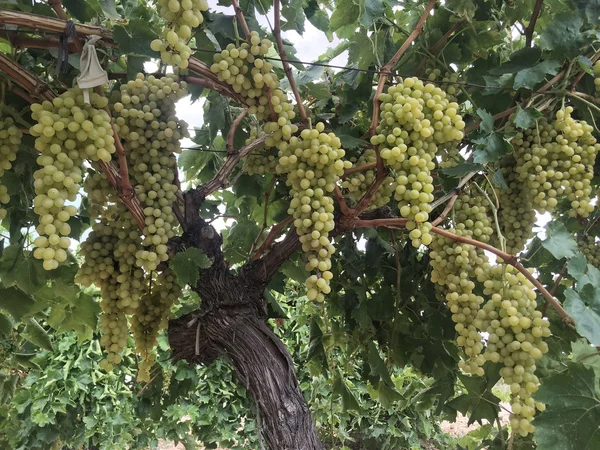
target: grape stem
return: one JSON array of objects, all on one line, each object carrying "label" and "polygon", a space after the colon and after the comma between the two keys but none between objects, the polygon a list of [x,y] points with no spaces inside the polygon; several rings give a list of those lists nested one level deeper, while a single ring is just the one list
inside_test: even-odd
[{"label": "grape stem", "polygon": [[235,152],[234,145],[234,141],[235,133],[237,129],[243,120],[248,114],[249,110],[245,107],[243,110],[233,122],[227,136],[227,150],[230,155]]},{"label": "grape stem", "polygon": [[[444,44],[453,33],[463,26],[463,21],[458,21],[440,38],[436,44],[429,49],[427,53],[435,57],[435,52]],[[421,61],[414,73],[416,75],[420,74],[431,57],[427,54]]]},{"label": "grape stem", "polygon": [[354,213],[353,212],[348,206],[338,185],[336,184],[334,187],[334,194],[339,205],[341,211],[344,216],[350,216]]},{"label": "grape stem", "polygon": [[230,155],[212,179],[208,182],[196,188],[194,195],[200,203],[209,195],[217,190],[227,186],[227,180],[235,168],[241,160],[251,153],[257,150],[263,146],[265,141],[272,134],[266,134],[259,137],[238,151]]},{"label": "grape stem", "polygon": [[13,61],[4,54],[0,52],[0,71],[24,88],[27,91],[42,101],[46,100],[51,101],[55,96],[53,92],[49,89],[48,85],[41,80],[36,76],[28,71],[18,64]]},{"label": "grape stem", "polygon": [[370,162],[372,163],[367,163],[359,166],[355,166],[351,168],[344,170],[344,174],[343,174],[342,178],[347,178],[350,174],[358,172],[366,171],[370,169],[375,168],[377,164],[376,162]]},{"label": "grape stem", "polygon": [[287,56],[285,50],[281,35],[281,25],[280,0],[274,0],[274,27],[273,32],[285,73],[290,85],[290,87],[296,99],[300,117],[303,123],[307,123],[307,116],[300,93],[294,79],[291,67],[287,60]]},{"label": "grape stem", "polygon": [[393,57],[381,68],[379,80],[376,92],[373,101],[373,109],[372,122],[368,134],[370,136],[374,134],[379,120],[380,96],[383,92],[384,87],[388,76],[397,64],[399,60],[408,49],[414,41],[421,33],[427,19],[431,11],[437,2],[437,0],[429,0],[421,17],[413,30]]},{"label": "grape stem", "polygon": [[459,195],[458,193],[455,193],[450,199],[442,212],[432,223],[433,226],[436,226],[440,224],[445,219],[448,214],[452,209]]},{"label": "grape stem", "polygon": [[[64,9],[62,4],[62,0],[49,0],[49,4],[55,12],[58,17],[66,22],[69,19]],[[76,28],[72,38],[73,44],[78,54],[83,51],[83,44],[81,40],[77,36]]]},{"label": "grape stem", "polygon": [[250,261],[254,261],[258,260],[271,245],[279,234],[284,229],[293,222],[294,218],[290,216],[281,222],[277,224],[272,227],[264,241],[256,251],[255,254],[251,257]]},{"label": "grape stem", "polygon": [[243,30],[247,40],[250,41],[251,34],[243,13],[243,12],[239,4],[238,0],[232,0],[232,2],[235,12],[237,18]]},{"label": "grape stem", "polygon": [[534,31],[536,23],[541,11],[543,3],[543,0],[537,0],[534,7],[531,18],[527,27],[525,30],[525,34],[526,40],[525,47],[527,48],[532,46],[533,36]]}]

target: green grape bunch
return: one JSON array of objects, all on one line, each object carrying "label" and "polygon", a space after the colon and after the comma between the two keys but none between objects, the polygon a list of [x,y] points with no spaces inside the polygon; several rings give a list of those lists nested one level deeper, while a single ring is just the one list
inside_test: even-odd
[{"label": "green grape bunch", "polygon": [[556,112],[554,122],[542,118],[536,127],[518,134],[513,140],[517,178],[518,182],[524,183],[529,197],[535,209],[541,213],[553,211],[564,196],[570,203],[569,216],[587,218],[594,209],[592,202],[593,189],[591,181],[593,177],[593,169],[600,146],[593,134],[593,127],[584,121],[580,121],[572,118],[573,108],[569,106]]},{"label": "green grape bunch", "polygon": [[34,201],[34,210],[40,219],[36,230],[39,235],[34,242],[34,257],[43,261],[43,265],[46,270],[54,270],[67,259],[67,250],[70,245],[69,235],[72,231],[68,221],[77,214],[77,207],[72,204],[79,192],[84,173],[84,160],[109,162],[116,150],[111,120],[105,109],[109,99],[92,93],[90,105],[85,103],[82,91],[78,88],[72,88],[53,100],[31,105],[32,117],[37,123],[30,129],[31,134],[36,137],[35,148],[41,153],[36,162],[42,167],[34,173],[34,186],[36,194]]},{"label": "green grape bunch", "polygon": [[7,210],[1,206],[10,203],[10,196],[7,187],[2,184],[2,177],[6,171],[10,170],[16,158],[22,138],[23,134],[15,124],[13,118],[0,118],[0,220],[3,220],[7,214]]},{"label": "green grape bunch", "polygon": [[209,7],[207,0],[158,0],[159,9],[161,17],[166,21],[166,25],[163,30],[161,39],[156,39],[151,42],[150,46],[153,51],[160,52],[161,60],[166,64],[176,66],[181,69],[186,69],[189,64],[189,59],[193,51],[190,47],[189,43],[193,36],[194,29],[200,26],[204,21],[203,11],[208,11]]},{"label": "green grape bunch", "polygon": [[425,84],[417,78],[407,78],[388,88],[388,92],[381,95],[381,120],[376,135],[372,136],[371,143],[379,146],[379,150],[385,164],[395,172],[397,185],[395,195],[402,217],[408,218],[407,227],[413,246],[428,245],[432,242],[430,217],[434,189],[432,173],[436,166],[435,161],[438,150],[438,146],[462,140],[465,123],[458,112],[459,107],[457,103],[449,101],[446,92],[430,83]]}]

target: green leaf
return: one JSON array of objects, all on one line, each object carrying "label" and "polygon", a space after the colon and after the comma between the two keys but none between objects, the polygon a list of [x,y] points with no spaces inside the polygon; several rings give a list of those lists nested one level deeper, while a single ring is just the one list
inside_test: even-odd
[{"label": "green leaf", "polygon": [[91,21],[102,13],[102,9],[100,5],[97,0],[62,0],[62,4],[69,13],[80,22],[87,22]]},{"label": "green leaf", "polygon": [[19,321],[23,316],[27,315],[35,303],[35,300],[30,296],[21,290],[14,287],[4,289],[0,289],[0,308],[12,315],[15,320]]},{"label": "green leaf", "polygon": [[317,357],[321,357],[325,355],[325,352],[323,344],[323,334],[321,329],[316,318],[312,318],[310,325],[309,350],[308,351],[307,360],[311,360]]},{"label": "green leaf", "polygon": [[501,169],[496,169],[493,174],[491,178],[492,183],[496,186],[504,190],[508,190],[509,188],[505,180]]},{"label": "green leaf", "polygon": [[[323,32],[328,33],[329,29],[329,17],[325,11],[321,10],[316,0],[308,0],[304,9],[305,14],[307,18],[312,25],[319,30]],[[331,40],[331,37],[328,38]]]},{"label": "green leaf", "polygon": [[593,64],[592,60],[585,56],[581,55],[576,59],[580,68],[590,75],[594,76],[593,69]]},{"label": "green leaf", "polygon": [[587,261],[586,257],[582,254],[578,253],[568,261],[567,266],[568,273],[576,280],[580,279],[584,276],[587,266]]},{"label": "green leaf", "polygon": [[584,21],[582,17],[574,11],[570,13],[560,13],[555,16],[553,21],[549,24],[541,35],[540,42],[542,49],[549,50],[553,52],[556,56],[563,57],[567,57],[578,54],[578,42],[581,36],[580,31]]},{"label": "green leaf", "polygon": [[597,348],[593,346],[585,339],[579,339],[571,343],[572,353],[572,358],[573,362],[583,364],[584,367],[593,369],[596,373],[596,377],[600,377],[600,354]]},{"label": "green leaf", "polygon": [[544,380],[540,388],[534,395],[535,400],[547,404],[546,411],[538,415],[533,422],[535,429],[534,439],[538,449],[549,450],[594,450],[598,448],[598,425],[600,421],[600,400],[599,393],[596,388],[598,380],[593,371],[580,365],[570,363],[567,370]]},{"label": "green leaf", "polygon": [[479,125],[480,130],[485,133],[492,133],[494,128],[494,120],[492,115],[487,111],[482,109],[478,109],[476,114],[480,117],[481,121]]},{"label": "green leaf", "polygon": [[596,25],[600,23],[600,0],[573,0],[573,2],[581,12],[581,13],[585,15],[591,24]]},{"label": "green leaf", "polygon": [[34,318],[30,318],[24,330],[23,337],[30,342],[39,347],[47,350],[52,352],[52,342],[47,332],[39,324]]},{"label": "green leaf", "polygon": [[344,26],[352,24],[358,19],[360,12],[360,7],[351,0],[338,0],[336,2],[334,11],[330,19],[329,29],[332,33]]},{"label": "green leaf", "polygon": [[587,338],[594,346],[600,346],[600,294],[595,287],[590,284],[587,284],[578,292],[571,288],[566,289],[564,293],[565,297],[564,307],[568,314],[572,317],[575,322],[575,326],[579,334]]},{"label": "green leaf", "polygon": [[22,252],[22,248],[12,245],[6,248],[0,261],[0,278],[5,287],[16,286],[23,291],[29,294],[33,293],[46,284],[48,272],[44,270],[41,261],[33,258],[30,252]]},{"label": "green leaf", "polygon": [[497,161],[503,156],[513,152],[513,147],[511,143],[507,141],[501,133],[494,132],[487,136],[479,138],[473,140],[474,143],[478,144],[473,153],[473,162],[480,164],[484,164]]},{"label": "green leaf", "polygon": [[575,256],[578,252],[578,246],[571,233],[566,228],[562,222],[552,221],[546,228],[547,238],[542,243],[543,247],[547,249],[556,259],[569,258]]},{"label": "green leaf", "polygon": [[101,8],[104,13],[105,17],[112,19],[121,19],[121,15],[117,12],[115,4],[115,0],[100,0],[100,4]]},{"label": "green leaf", "polygon": [[460,379],[468,392],[450,401],[447,405],[465,415],[469,415],[469,425],[476,421],[480,423],[485,419],[490,422],[494,421],[499,411],[499,401],[501,400],[491,393],[491,389],[500,378],[499,372],[497,364],[486,363],[484,367],[486,375],[482,377],[470,376],[459,374]]},{"label": "green leaf", "polygon": [[342,401],[342,407],[344,411],[353,410],[360,411],[360,407],[357,399],[345,382],[340,376],[339,373],[337,373],[334,380],[332,388],[332,393],[334,401],[337,397],[341,397]]},{"label": "green leaf", "polygon": [[375,20],[379,19],[384,16],[386,5],[384,0],[361,0],[360,2],[363,13],[360,22],[366,29],[372,26]]},{"label": "green leaf", "polygon": [[455,166],[442,169],[441,170],[442,173],[451,177],[460,178],[472,172],[477,171],[484,169],[485,168],[481,164],[477,164],[467,162],[460,164]]},{"label": "green leaf", "polygon": [[8,336],[12,333],[13,327],[13,322],[11,318],[3,314],[0,314],[0,334],[4,336]]},{"label": "green leaf", "polygon": [[543,114],[533,107],[529,107],[524,109],[519,105],[517,105],[517,114],[515,115],[514,122],[517,127],[523,129],[528,129],[532,127]]},{"label": "green leaf", "polygon": [[338,137],[342,143],[342,147],[346,149],[354,149],[364,147],[369,143],[361,139],[351,136],[347,134],[339,134]]},{"label": "green leaf", "polygon": [[245,261],[251,249],[252,245],[260,230],[256,222],[248,218],[243,217],[238,219],[235,225],[231,227],[224,243],[224,254],[230,263],[239,263]]},{"label": "green leaf", "polygon": [[379,376],[381,380],[389,386],[393,388],[395,387],[391,378],[388,370],[385,363],[381,357],[377,348],[373,342],[369,342],[367,345],[368,360],[372,375]]},{"label": "green leaf", "polygon": [[148,23],[140,20],[134,20],[129,22],[128,26],[116,25],[111,33],[114,40],[118,45],[120,50],[125,53],[148,56],[157,58],[157,52],[152,51],[150,47],[150,42],[158,37],[157,33],[150,27]]},{"label": "green leaf", "polygon": [[183,252],[178,253],[170,260],[169,264],[170,268],[175,272],[179,284],[184,287],[188,285],[194,287],[198,281],[200,269],[206,269],[210,267],[212,263],[206,254],[201,250],[197,248],[190,248]]},{"label": "green leaf", "polygon": [[557,73],[561,65],[558,61],[550,60],[546,60],[531,68],[522,70],[516,74],[514,84],[514,89],[526,88],[531,90],[539,83],[544,80],[544,79],[547,74],[554,75]]}]

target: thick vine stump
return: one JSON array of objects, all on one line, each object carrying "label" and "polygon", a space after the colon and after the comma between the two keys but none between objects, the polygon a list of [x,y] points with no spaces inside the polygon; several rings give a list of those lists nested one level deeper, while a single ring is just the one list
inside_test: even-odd
[{"label": "thick vine stump", "polygon": [[314,422],[299,386],[291,357],[284,345],[262,320],[253,313],[252,308],[236,307],[205,314],[201,316],[199,311],[169,322],[169,340],[175,360],[185,359],[191,364],[208,364],[220,357],[227,358],[232,364],[238,379],[252,395],[256,405],[260,421],[260,432],[268,448],[272,450],[322,450],[323,447],[317,435]]}]

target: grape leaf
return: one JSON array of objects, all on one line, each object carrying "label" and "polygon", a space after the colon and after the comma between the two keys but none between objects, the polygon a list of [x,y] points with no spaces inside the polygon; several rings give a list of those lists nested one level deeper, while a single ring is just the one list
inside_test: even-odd
[{"label": "grape leaf", "polygon": [[595,388],[598,382],[593,370],[571,362],[568,366],[569,370],[545,379],[540,388],[534,395],[535,399],[548,405],[546,411],[538,415],[533,423],[536,428],[534,438],[538,449],[549,450],[597,450],[599,441],[598,437],[600,418],[600,400],[599,393]]},{"label": "grape leaf", "polygon": [[308,361],[318,357],[324,356],[325,352],[323,344],[323,334],[321,329],[316,318],[313,317],[310,324],[310,338],[309,345],[308,354],[306,358]]},{"label": "grape leaf", "polygon": [[481,170],[485,167],[480,164],[476,164],[465,162],[466,163],[458,164],[457,166],[441,169],[442,173],[448,176],[456,178],[460,178],[472,172]]},{"label": "grape leaf", "polygon": [[[223,246],[224,253],[229,262],[234,263],[242,262],[246,259],[254,241],[260,231],[258,226],[255,221],[244,217],[242,217],[237,222],[229,231]],[[244,197],[248,199],[252,197]]]},{"label": "grape leaf", "polygon": [[492,183],[496,186],[504,190],[508,190],[509,188],[504,178],[504,176],[501,169],[496,169],[493,174],[491,178]]},{"label": "grape leaf", "polygon": [[98,0],[63,0],[62,3],[63,5],[71,15],[81,22],[88,22],[100,15],[101,15],[102,11],[101,5],[99,4]]},{"label": "grape leaf", "polygon": [[336,2],[334,11],[330,19],[329,29],[332,33],[344,26],[352,24],[358,19],[360,12],[360,7],[351,0],[338,0]]},{"label": "grape leaf", "polygon": [[377,348],[373,342],[369,342],[367,346],[368,358],[369,365],[371,369],[371,374],[378,376],[381,380],[390,387],[394,389],[394,385],[384,361],[382,359]]},{"label": "grape leaf", "polygon": [[597,348],[593,346],[585,339],[579,339],[571,343],[573,362],[584,364],[584,367],[593,369],[595,372],[597,377],[600,377],[600,354]]},{"label": "grape leaf", "polygon": [[336,374],[332,388],[333,399],[335,400],[337,397],[341,397],[342,403],[342,407],[344,411],[351,410],[360,411],[360,407],[356,397],[348,387],[344,380],[340,377],[339,373]]},{"label": "grape leaf", "polygon": [[321,10],[316,0],[308,0],[305,4],[304,12],[309,22],[316,28],[323,32],[328,34],[328,38],[331,40],[331,36],[329,33],[329,17],[325,11]]},{"label": "grape leaf", "polygon": [[494,132],[490,134],[473,140],[473,142],[477,144],[477,146],[473,153],[473,161],[479,164],[483,164],[498,161],[502,156],[513,152],[513,147],[511,143],[507,141],[501,133]]},{"label": "grape leaf", "polygon": [[477,114],[481,119],[479,126],[480,130],[485,133],[492,133],[494,126],[494,120],[492,115],[487,111],[483,109],[478,109]]},{"label": "grape leaf", "polygon": [[535,124],[537,120],[543,116],[543,114],[533,107],[529,107],[524,109],[519,105],[517,105],[517,113],[514,120],[515,124],[518,128],[525,129],[529,129]]},{"label": "grape leaf", "polygon": [[564,307],[575,322],[575,326],[579,334],[587,338],[593,345],[600,346],[600,293],[596,287],[590,284],[586,284],[577,291],[571,288],[565,290],[565,298]]},{"label": "grape leaf", "polygon": [[5,249],[0,265],[0,278],[5,287],[16,286],[21,290],[29,294],[33,293],[46,284],[48,274],[43,268],[41,261],[33,258],[30,252],[22,252],[22,248],[12,245]]},{"label": "grape leaf", "polygon": [[361,11],[364,11],[361,18],[360,22],[365,28],[369,28],[373,25],[374,21],[382,17],[384,14],[386,6],[384,0],[362,0],[358,3],[361,5]]},{"label": "grape leaf", "polygon": [[10,317],[7,316],[3,314],[0,314],[0,334],[5,336],[9,336],[11,334],[13,327],[13,322]]},{"label": "grape leaf", "polygon": [[587,267],[587,259],[583,254],[579,253],[572,257],[567,264],[568,273],[577,280],[581,279],[584,275]]},{"label": "grape leaf", "polygon": [[30,296],[21,290],[14,287],[4,289],[0,289],[0,309],[3,309],[13,316],[15,320],[19,320],[24,316],[29,313],[31,307],[35,304],[35,300]]},{"label": "grape leaf", "polygon": [[514,82],[514,89],[526,88],[531,90],[544,79],[547,74],[554,75],[557,73],[561,65],[558,61],[550,60],[546,60],[531,68],[523,69],[516,74]]},{"label": "grape leaf", "polygon": [[189,285],[193,287],[197,283],[199,276],[199,269],[204,269],[209,268],[212,264],[207,255],[201,250],[197,248],[190,248],[183,252],[178,253],[170,260],[169,265],[176,275],[178,281],[181,286]]},{"label": "grape leaf", "polygon": [[52,351],[52,343],[50,337],[46,331],[40,325],[34,318],[30,318],[28,321],[26,326],[22,335],[25,339],[43,349],[47,350]]},{"label": "grape leaf", "polygon": [[562,222],[552,221],[546,228],[547,238],[542,242],[542,246],[548,250],[557,260],[565,257],[570,258],[576,255],[578,251],[578,246],[571,233],[566,228]]},{"label": "grape leaf", "polygon": [[157,53],[150,48],[150,42],[158,37],[157,33],[151,28],[147,22],[140,20],[131,20],[127,27],[120,25],[116,25],[112,32],[112,36],[114,40],[118,45],[121,51],[131,54],[141,55],[153,57],[157,57]]},{"label": "grape leaf", "polygon": [[553,21],[549,24],[541,35],[540,43],[543,50],[551,50],[557,57],[566,57],[578,53],[578,41],[581,36],[580,30],[584,22],[583,18],[574,11],[571,13],[561,13],[556,15]]}]

